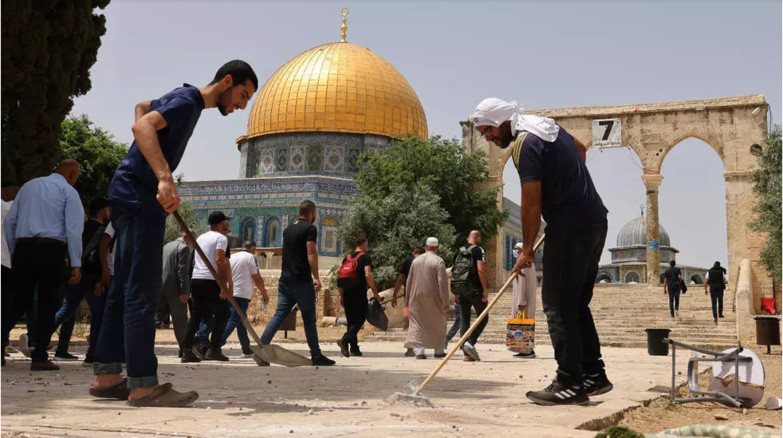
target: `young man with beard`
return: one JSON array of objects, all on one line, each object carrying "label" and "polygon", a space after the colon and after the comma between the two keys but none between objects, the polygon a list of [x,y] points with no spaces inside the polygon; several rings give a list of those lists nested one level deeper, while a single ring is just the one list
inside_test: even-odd
[{"label": "young man with beard", "polygon": [[[309,200],[304,200],[300,205],[298,216],[283,232],[282,266],[278,289],[278,302],[277,309],[260,338],[262,345],[270,344],[274,336],[286,320],[295,304],[301,312],[306,338],[311,354],[312,366],[333,366],[335,362],[323,355],[319,345],[316,321],[316,294],[321,288],[321,284],[318,267],[317,240],[318,232],[314,225],[316,214],[316,204]],[[256,361],[262,366],[269,363]]]},{"label": "young man with beard", "polygon": [[521,212],[523,235],[523,248],[512,273],[532,266],[534,258],[533,248],[539,231],[542,214],[546,224],[546,242],[543,258],[543,279],[542,300],[558,366],[556,377],[552,384],[540,391],[529,391],[526,396],[539,405],[588,404],[588,396],[606,393],[613,388],[607,377],[601,357],[599,340],[589,306],[607,231],[607,210],[595,188],[585,163],[585,147],[551,119],[526,115],[518,103],[489,98],[479,104],[471,118],[473,125],[485,139],[501,148],[512,146],[511,156],[518,171],[522,187]]},{"label": "young man with beard", "polygon": [[[155,328],[154,318],[160,295],[162,276],[162,253],[166,214],[176,211],[180,201],[172,173],[177,167],[203,110],[216,107],[225,116],[238,109],[244,109],[258,87],[258,80],[251,67],[244,61],[234,60],[220,67],[210,84],[201,88],[186,84],[157,99],[136,105],[136,121],[132,128],[135,139],[127,155],[115,173],[110,186],[111,219],[116,235],[115,244],[114,277],[108,293],[101,333],[93,366],[96,377],[89,392],[96,397],[126,399],[131,406],[179,407],[189,405],[199,397],[195,391],[181,393],[173,390],[171,383],[159,384],[157,373],[157,359],[154,352]],[[126,360],[128,379],[121,377],[123,359]]]}]

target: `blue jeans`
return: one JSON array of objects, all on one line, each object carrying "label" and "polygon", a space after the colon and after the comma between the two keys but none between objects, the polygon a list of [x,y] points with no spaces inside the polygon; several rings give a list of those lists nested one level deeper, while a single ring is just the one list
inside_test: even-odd
[{"label": "blue jeans", "polygon": [[[66,294],[61,307],[55,315],[55,329],[65,322],[75,317],[75,315],[82,300],[85,299],[89,306],[91,314],[89,345],[86,355],[89,358],[93,358],[97,347],[106,299],[106,294],[97,296],[93,293],[94,289],[95,280],[83,279],[80,283],[74,286],[66,285]],[[64,353],[68,351],[68,345],[70,341],[71,332],[66,333],[61,329],[61,335],[58,344],[58,352]]]},{"label": "blue jeans", "polygon": [[[242,318],[232,306],[231,308],[231,315],[222,337],[221,346],[225,344],[228,338],[235,329],[237,330],[237,334],[243,353],[247,353],[250,352],[250,342],[248,336],[247,330],[242,323]],[[235,300],[242,311],[246,314],[251,300],[243,298],[235,297]]]},{"label": "blue jeans", "polygon": [[209,348],[209,343],[210,335],[213,330],[213,317],[210,315],[202,320],[199,326],[199,328],[195,336],[195,346],[203,348]]},{"label": "blue jeans", "polygon": [[451,341],[455,335],[459,332],[461,323],[461,309],[459,304],[454,304],[455,316],[455,320],[452,326],[447,333],[446,338],[447,343]]},{"label": "blue jeans", "polygon": [[122,372],[122,361],[126,359],[128,388],[136,388],[158,385],[157,362],[154,347],[156,330],[155,317],[160,297],[162,280],[162,255],[166,217],[155,211],[147,211],[112,202],[111,220],[115,229],[115,244],[114,277],[106,299],[103,322],[97,346],[94,368],[94,374],[118,374]]},{"label": "blue jeans", "polygon": [[680,290],[668,290],[669,301],[669,305],[671,317],[675,317],[675,312],[678,311],[679,306]]},{"label": "blue jeans", "polygon": [[319,345],[316,323],[316,295],[312,279],[305,280],[280,277],[278,291],[278,304],[276,312],[270,321],[261,337],[261,344],[270,344],[274,336],[286,320],[294,305],[298,305],[300,311],[301,311],[305,333],[312,358],[322,355]]}]

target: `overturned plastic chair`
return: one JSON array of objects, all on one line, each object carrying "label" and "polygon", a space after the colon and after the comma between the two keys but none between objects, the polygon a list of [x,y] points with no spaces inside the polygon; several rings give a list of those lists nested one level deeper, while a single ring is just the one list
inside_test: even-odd
[{"label": "overturned plastic chair", "polygon": [[[749,408],[759,403],[763,399],[765,374],[762,363],[756,354],[742,347],[732,348],[719,352],[703,349],[667,338],[662,340],[672,345],[672,377],[671,398],[673,403],[706,402],[717,402],[736,407]],[[692,352],[688,364],[688,387],[691,394],[696,397],[682,398],[676,398],[676,347],[686,348]],[[711,362],[713,376],[710,378],[707,391],[701,390],[698,383],[699,371],[698,362]]]}]

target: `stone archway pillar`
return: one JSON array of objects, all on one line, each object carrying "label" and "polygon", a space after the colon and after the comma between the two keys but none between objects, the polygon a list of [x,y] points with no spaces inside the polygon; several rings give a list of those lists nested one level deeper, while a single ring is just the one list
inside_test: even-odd
[{"label": "stone archway pillar", "polygon": [[664,177],[659,174],[643,174],[642,179],[646,187],[646,195],[647,213],[646,217],[647,239],[647,280],[648,287],[653,288],[659,286],[660,276],[660,248],[658,197],[658,189]]}]

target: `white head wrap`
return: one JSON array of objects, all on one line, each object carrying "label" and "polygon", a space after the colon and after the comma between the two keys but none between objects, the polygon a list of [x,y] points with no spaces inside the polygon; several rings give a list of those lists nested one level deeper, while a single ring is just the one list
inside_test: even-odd
[{"label": "white head wrap", "polygon": [[439,246],[439,242],[438,239],[434,237],[431,237],[426,240],[426,245],[430,247],[437,247]]},{"label": "white head wrap", "polygon": [[535,135],[544,141],[551,142],[555,141],[558,135],[560,128],[553,119],[530,115],[524,115],[524,108],[518,105],[516,101],[507,102],[497,98],[486,98],[476,108],[472,116],[472,121],[475,126],[491,126],[495,127],[499,126],[506,121],[511,121],[511,129],[513,136],[519,131],[526,131]]},{"label": "white head wrap", "polygon": [[524,242],[519,242],[515,244],[514,248],[517,249],[522,250],[524,248],[523,243]]}]

